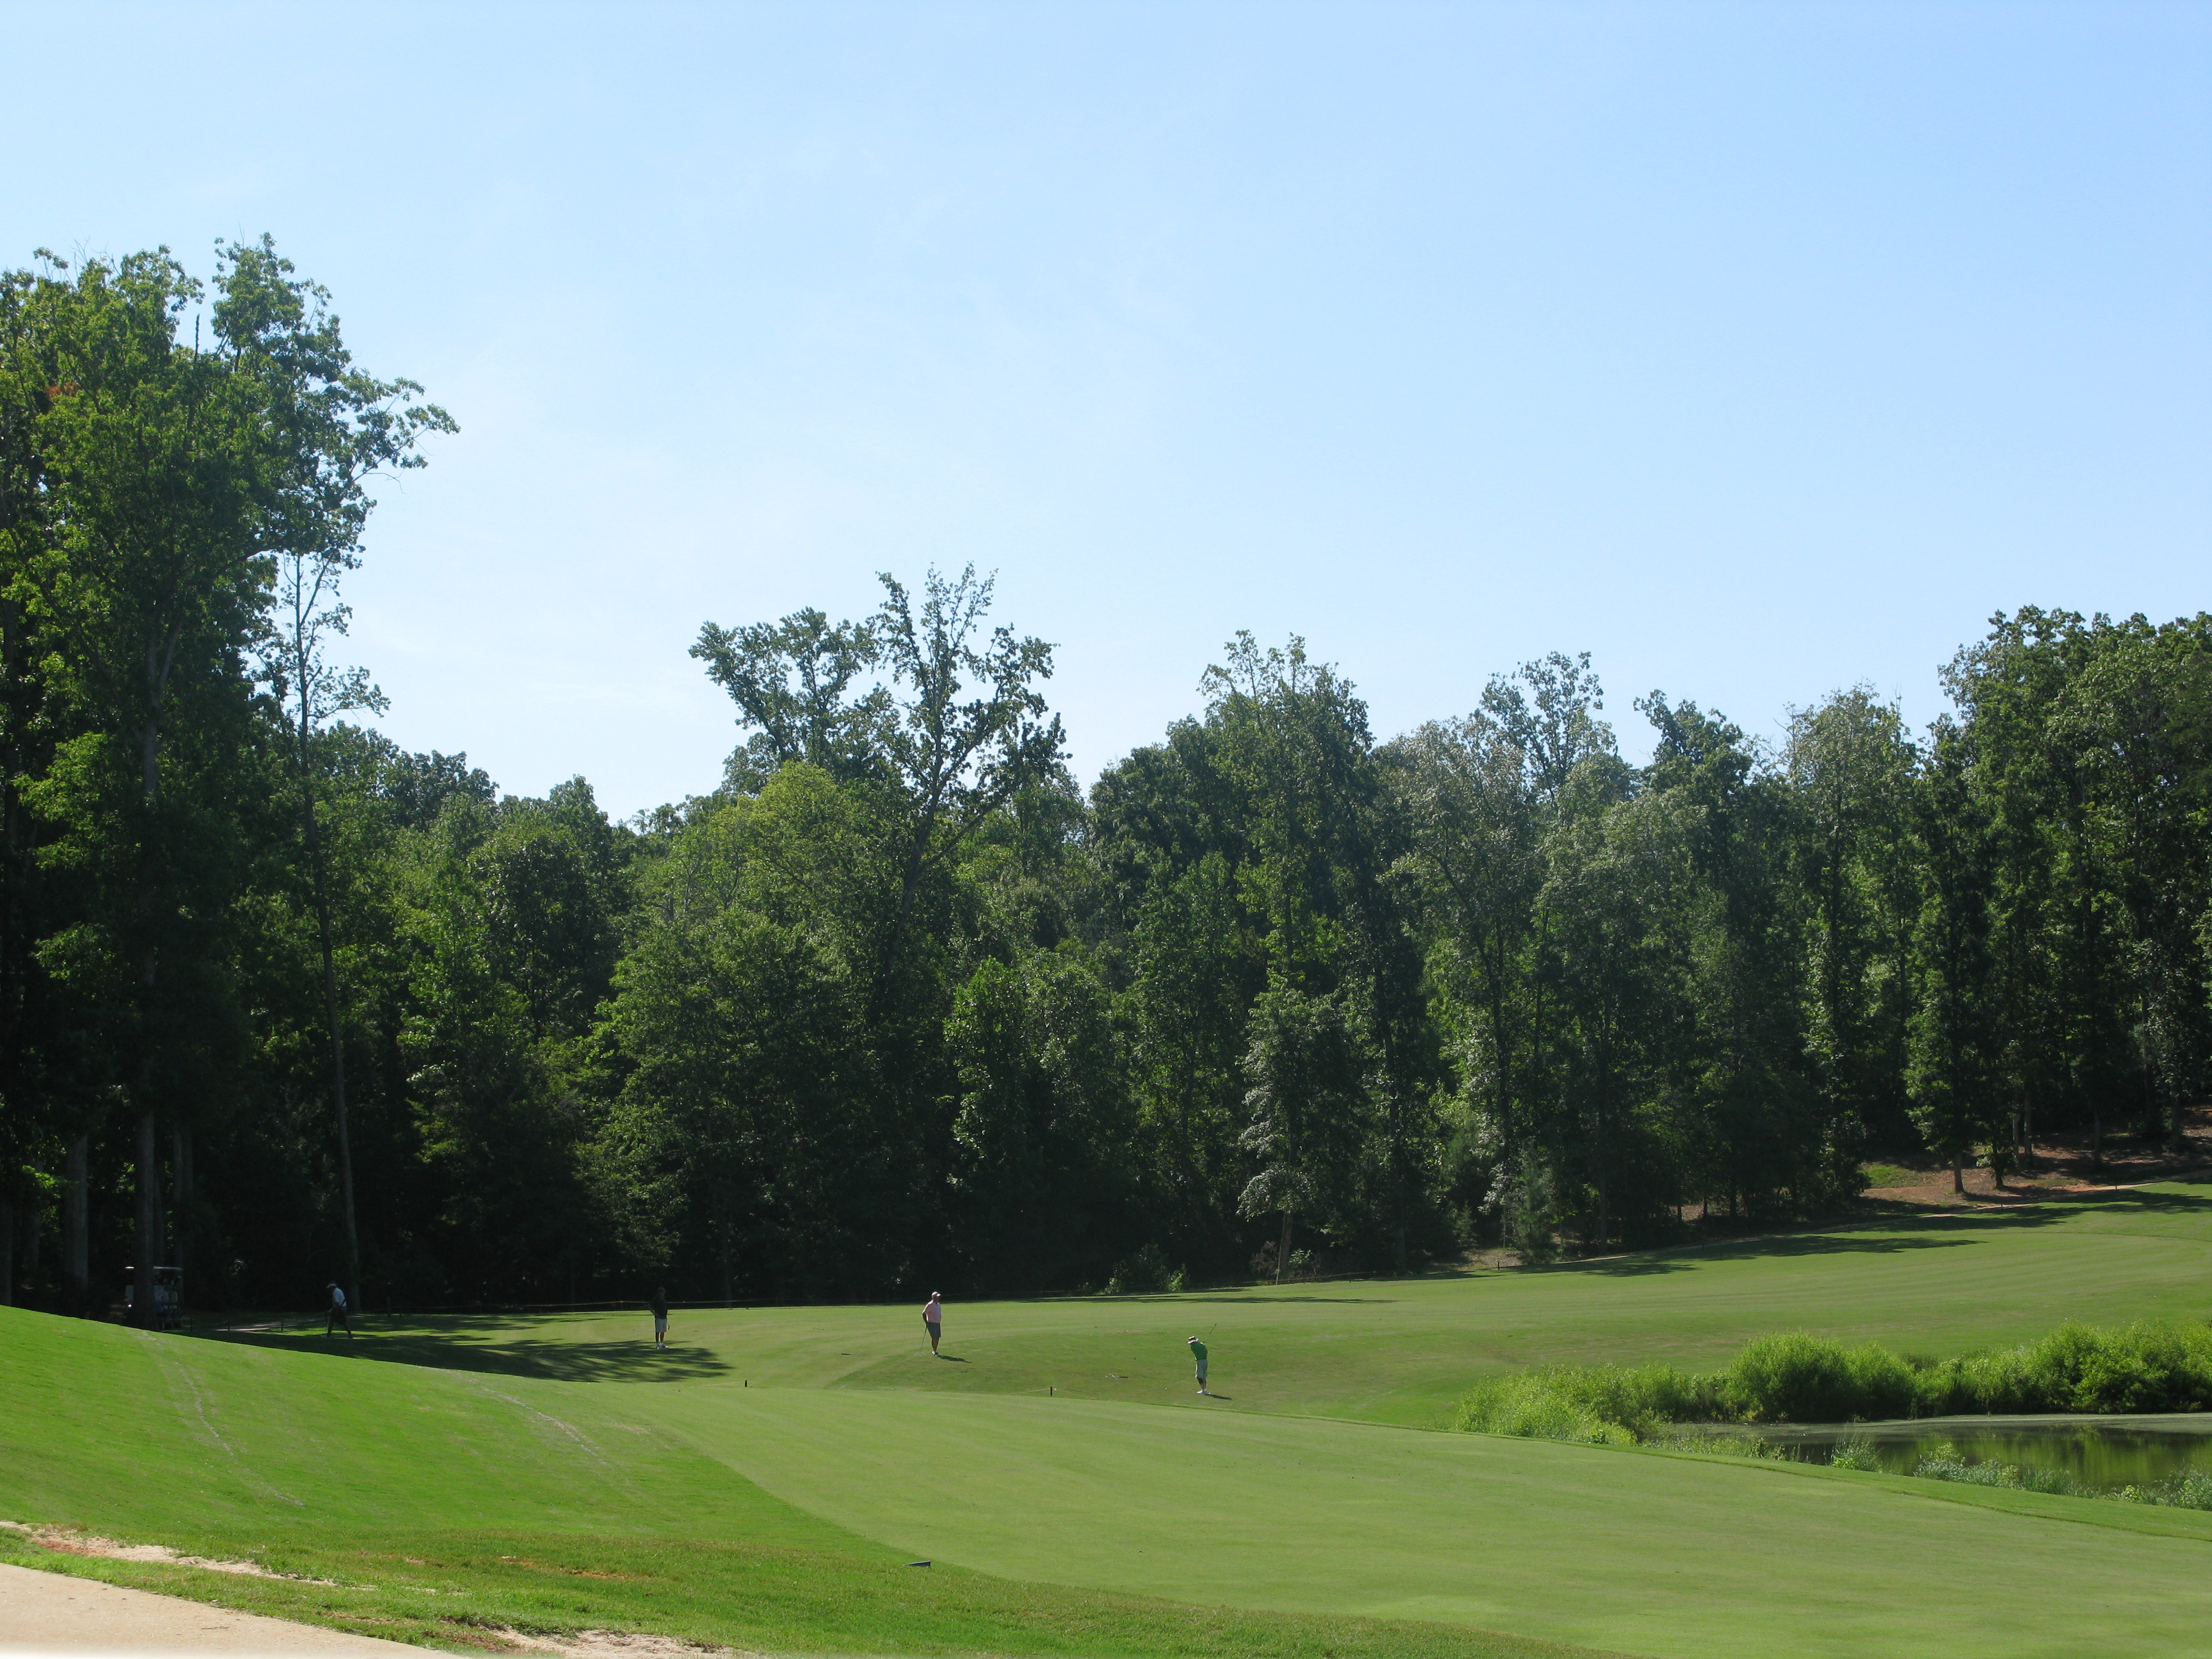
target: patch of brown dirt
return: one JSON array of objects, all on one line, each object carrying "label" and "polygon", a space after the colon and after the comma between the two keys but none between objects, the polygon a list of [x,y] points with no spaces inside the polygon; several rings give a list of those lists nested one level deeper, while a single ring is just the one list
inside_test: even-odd
[{"label": "patch of brown dirt", "polygon": [[[67,1584],[92,1587],[82,1594],[96,1597],[112,1589],[116,1596],[101,1601],[107,1611],[90,1638],[70,1645],[225,1645],[192,1640],[186,1631],[240,1631],[254,1650],[341,1644],[348,1641],[340,1632],[252,1615],[239,1614],[169,1596],[70,1578]],[[602,1659],[610,1655],[632,1656],[634,1659],[761,1659],[751,1652],[657,1635],[599,1629],[556,1633],[526,1632],[509,1626],[484,1626],[481,1645],[493,1650],[557,1654],[568,1659]],[[221,1559],[190,1555],[160,1544],[131,1544],[75,1529],[0,1521],[0,1527],[24,1534],[48,1551],[82,1557],[150,1563],[322,1585],[335,1585],[339,1581],[278,1573],[251,1560]],[[27,1595],[49,1601],[62,1594],[0,1575],[0,1610],[15,1611],[14,1602]],[[550,1565],[518,1558],[501,1558],[514,1565],[596,1579],[632,1579],[640,1576]],[[299,1639],[272,1640],[263,1626],[301,1633]],[[401,1623],[356,1615],[352,1623]],[[391,1645],[361,1638],[378,1647]]]},{"label": "patch of brown dirt", "polygon": [[556,1635],[531,1634],[503,1627],[497,1632],[521,1650],[559,1654],[568,1659],[600,1659],[608,1655],[632,1656],[635,1659],[702,1659],[702,1656],[713,1656],[719,1659],[760,1659],[760,1656],[744,1650],[688,1642],[668,1637],[604,1630],[586,1630]]},{"label": "patch of brown dirt", "polygon": [[1868,1189],[1863,1196],[1877,1204],[1942,1210],[1998,1208],[2060,1197],[2128,1188],[2200,1171],[2212,1165],[2212,1108],[2197,1108],[2185,1115],[2184,1144],[2146,1143],[2122,1136],[2106,1136],[2100,1161],[2087,1137],[2039,1141],[2033,1149],[2033,1169],[2015,1171],[1998,1186],[1994,1171],[1980,1166],[1964,1170],[1965,1195],[1954,1191],[1951,1166],[1923,1159],[1891,1162],[1915,1177],[1909,1182]]},{"label": "patch of brown dirt", "polygon": [[31,1527],[11,1522],[0,1522],[0,1526],[27,1534],[34,1542],[51,1551],[83,1557],[164,1564],[244,1576],[285,1579],[320,1585],[335,1585],[338,1581],[276,1572],[251,1560],[217,1559],[182,1553],[166,1546],[155,1544],[132,1545],[88,1533],[52,1527]]}]

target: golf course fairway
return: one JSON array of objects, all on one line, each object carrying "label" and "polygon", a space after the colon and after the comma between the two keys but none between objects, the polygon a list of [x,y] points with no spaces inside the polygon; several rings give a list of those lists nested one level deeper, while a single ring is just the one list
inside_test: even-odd
[{"label": "golf course fairway", "polygon": [[[951,1305],[944,1360],[930,1359],[911,1306],[677,1310],[668,1352],[654,1352],[635,1315],[373,1322],[359,1342],[275,1332],[166,1337],[0,1309],[0,1518],[263,1564],[280,1579],[53,1553],[20,1531],[0,1532],[0,1556],[443,1646],[499,1645],[501,1630],[630,1629],[782,1652],[1539,1656],[1589,1650],[1659,1656],[2034,1656],[2201,1653],[2212,1618],[2212,1514],[1781,1465],[1440,1432],[1431,1425],[1483,1370],[1560,1360],[1713,1364],[1759,1333],[1796,1328],[1933,1355],[2022,1341],[2071,1316],[2106,1322],[2212,1314],[2212,1186],[2195,1180],[2002,1212],[1895,1218],[1844,1230],[1559,1267],[1137,1297]],[[1181,1340],[1211,1332],[1217,1401],[1196,1398]]]},{"label": "golf course fairway", "polygon": [[[677,1389],[659,1395],[653,1412],[765,1486],[862,1534],[1008,1577],[1133,1589],[1178,1601],[1451,1621],[1604,1648],[1671,1656],[1932,1654],[1984,1656],[2087,1653],[2086,1632],[2127,1629],[2131,1651],[2189,1651],[2212,1620],[2212,1515],[2160,1511],[2156,1536],[2122,1528],[2142,1510],[2057,1498],[2004,1510],[1957,1502],[1958,1488],[1905,1480],[1337,1422],[1165,1413],[1099,1402],[817,1393]],[[2036,1595],[1990,1600],[1955,1593],[1999,1559]]]},{"label": "golf course fairway", "polygon": [[[1164,1295],[951,1304],[944,1364],[930,1359],[915,1305],[678,1310],[670,1352],[638,1342],[638,1314],[428,1320],[387,1328],[367,1354],[574,1381],[749,1381],[753,1387],[1037,1393],[1157,1405],[1338,1416],[1434,1427],[1482,1374],[1555,1363],[1720,1364],[1753,1336],[1793,1328],[1931,1358],[2030,1341],[2069,1318],[2096,1322],[2212,1316],[2212,1180],[2196,1179],[1997,1211],[1898,1216],[1835,1230],[1514,1270]],[[1182,1344],[1194,1333],[1209,1341],[1221,1401],[1197,1402]]]}]

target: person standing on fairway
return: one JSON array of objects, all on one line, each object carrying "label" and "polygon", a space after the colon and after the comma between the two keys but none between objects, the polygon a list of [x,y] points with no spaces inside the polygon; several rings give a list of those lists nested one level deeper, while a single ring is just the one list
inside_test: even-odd
[{"label": "person standing on fairway", "polygon": [[941,1293],[933,1291],[922,1311],[922,1316],[933,1357],[939,1357],[942,1316]]},{"label": "person standing on fairway", "polygon": [[656,1349],[665,1349],[666,1346],[668,1309],[665,1287],[658,1288],[649,1305],[654,1328],[654,1340]]},{"label": "person standing on fairway", "polygon": [[1188,1341],[1195,1362],[1195,1375],[1200,1395],[1208,1395],[1207,1381],[1207,1351],[1206,1346],[1198,1336],[1194,1335]]},{"label": "person standing on fairway", "polygon": [[349,1314],[346,1296],[342,1288],[334,1282],[325,1285],[329,1299],[328,1316],[326,1319],[326,1338],[331,1335],[337,1326],[343,1325],[350,1341],[354,1336],[350,1325]]}]

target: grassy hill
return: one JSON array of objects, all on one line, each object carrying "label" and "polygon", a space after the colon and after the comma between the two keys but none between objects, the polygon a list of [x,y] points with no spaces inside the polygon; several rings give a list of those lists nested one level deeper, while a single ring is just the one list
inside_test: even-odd
[{"label": "grassy hill", "polygon": [[1007,1652],[1060,1655],[1465,1656],[1467,1659],[1549,1659],[1565,1649],[1447,1626],[1182,1606],[1137,1595],[1000,1580],[947,1561],[918,1571],[899,1551],[781,1501],[636,1407],[655,1391],[385,1364],[136,1332],[0,1309],[0,1519],[82,1528],[219,1560],[250,1559],[285,1577],[253,1578],[178,1566],[55,1554],[15,1532],[0,1532],[0,1557],[377,1635],[463,1649],[502,1646],[497,1631],[617,1627],[769,1650],[923,1654]]},{"label": "grassy hill", "polygon": [[[0,1517],[82,1527],[334,1582],[239,1578],[179,1567],[67,1559],[74,1569],[452,1646],[497,1643],[491,1629],[614,1626],[783,1651],[1534,1655],[1589,1649],[1663,1655],[2191,1653],[2212,1611],[2212,1516],[1843,1473],[1419,1431],[1479,1370],[1557,1359],[1716,1360],[1759,1331],[1799,1326],[1935,1354],[2023,1340],[2063,1319],[2212,1313],[2212,1187],[2198,1182],[2098,1200],[1557,1268],[1147,1298],[954,1306],[943,1362],[929,1359],[911,1307],[678,1311],[671,1353],[653,1354],[636,1318],[440,1321],[326,1345],[319,1336],[206,1341],[0,1311]],[[1219,1402],[1194,1398],[1181,1340],[1211,1329]],[[17,1536],[0,1551],[57,1563]]]}]

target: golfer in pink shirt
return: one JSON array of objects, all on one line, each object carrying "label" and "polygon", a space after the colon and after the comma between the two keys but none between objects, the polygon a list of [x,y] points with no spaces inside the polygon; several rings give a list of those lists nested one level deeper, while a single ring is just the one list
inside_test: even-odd
[{"label": "golfer in pink shirt", "polygon": [[933,1357],[939,1357],[942,1316],[941,1293],[933,1291],[922,1311],[922,1316]]}]

